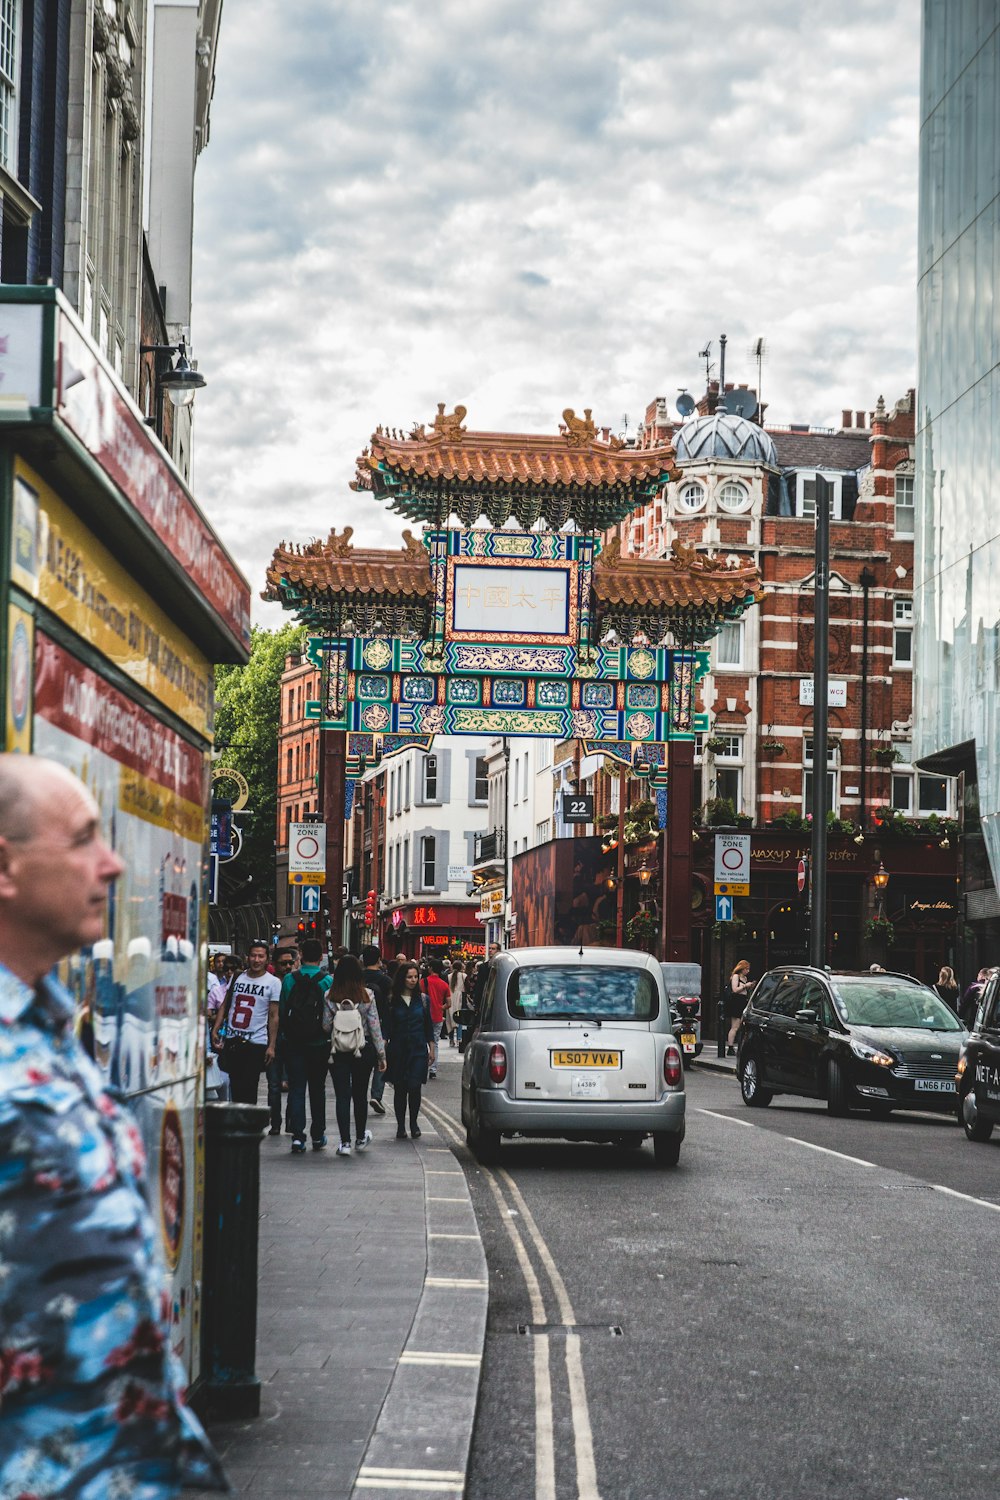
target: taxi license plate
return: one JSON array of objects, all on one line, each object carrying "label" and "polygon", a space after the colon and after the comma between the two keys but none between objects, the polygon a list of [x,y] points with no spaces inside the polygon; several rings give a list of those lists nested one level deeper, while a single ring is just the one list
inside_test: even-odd
[{"label": "taxi license plate", "polygon": [[944,1093],[953,1093],[957,1090],[953,1081],[917,1079],[914,1087],[918,1091]]},{"label": "taxi license plate", "polygon": [[554,1050],[551,1055],[551,1063],[554,1068],[621,1068],[621,1051],[561,1050]]}]

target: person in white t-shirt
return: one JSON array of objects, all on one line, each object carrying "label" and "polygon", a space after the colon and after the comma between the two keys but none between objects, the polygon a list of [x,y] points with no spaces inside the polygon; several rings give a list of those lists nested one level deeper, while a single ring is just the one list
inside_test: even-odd
[{"label": "person in white t-shirt", "polygon": [[225,1059],[228,1067],[232,1102],[256,1104],[260,1074],[274,1058],[278,1023],[281,981],[267,970],[270,954],[267,942],[255,941],[249,945],[247,968],[237,976],[230,988],[225,1006],[217,1012],[212,1031],[213,1050],[218,1050],[220,1037],[225,1027]]}]

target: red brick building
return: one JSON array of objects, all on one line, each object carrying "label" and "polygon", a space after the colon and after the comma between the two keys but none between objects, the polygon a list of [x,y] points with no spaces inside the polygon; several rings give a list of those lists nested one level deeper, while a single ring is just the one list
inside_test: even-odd
[{"label": "red brick building", "polygon": [[295,653],[287,656],[281,680],[281,716],[279,732],[276,844],[276,919],[282,939],[296,935],[300,918],[298,888],[288,885],[288,829],[290,823],[306,820],[319,810],[319,730],[317,721],[305,719],[306,702],[320,697],[320,673],[304,656]]},{"label": "red brick building", "polygon": [[[716,382],[687,420],[671,417],[662,398],[649,404],[640,442],[674,442],[682,477],[619,531],[624,555],[663,556],[675,543],[757,563],[767,595],[742,621],[726,626],[711,644],[711,670],[700,690],[710,729],[696,744],[696,791],[705,819],[753,827],[752,895],[736,902],[742,928],[728,929],[727,965],[733,961],[733,936],[757,973],[770,964],[804,957],[805,911],[794,879],[798,859],[807,849],[812,776],[812,721],[814,524],[817,477],[831,484],[829,784],[835,829],[831,837],[829,934],[831,963],[858,963],[878,956],[932,979],[952,948],[955,914],[953,829],[947,820],[956,817],[953,782],[918,772],[911,757],[914,391],[887,409],[881,398],[872,413],[844,411],[840,428],[767,427],[722,408]],[[714,916],[710,835],[700,833],[692,905],[697,957],[707,958]],[[864,931],[876,908],[870,877],[881,861],[890,874],[884,914],[893,922],[895,942],[888,953],[876,951]]]}]

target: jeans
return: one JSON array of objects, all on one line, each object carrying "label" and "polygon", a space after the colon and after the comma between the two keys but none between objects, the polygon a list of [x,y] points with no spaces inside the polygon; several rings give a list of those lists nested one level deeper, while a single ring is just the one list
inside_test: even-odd
[{"label": "jeans", "polygon": [[372,1077],[370,1094],[372,1100],[381,1102],[385,1087],[386,1075],[384,1072],[375,1071]]},{"label": "jeans", "polygon": [[232,1102],[256,1104],[260,1075],[264,1068],[266,1046],[262,1044],[241,1043],[227,1046],[226,1058],[229,1065],[229,1074]]},{"label": "jeans", "polygon": [[394,1086],[394,1109],[398,1131],[405,1132],[406,1117],[408,1108],[411,1132],[417,1127],[422,1091],[420,1086],[408,1089],[401,1086]]},{"label": "jeans", "polygon": [[270,1122],[271,1128],[280,1131],[282,1120],[282,1084],[285,1073],[284,1051],[282,1051],[266,1068],[267,1086],[267,1100],[270,1113]]},{"label": "jeans", "polygon": [[306,1091],[308,1087],[311,1129],[309,1134],[314,1142],[323,1141],[326,1130],[326,1081],[329,1056],[328,1046],[296,1046],[286,1042],[284,1050],[285,1065],[288,1073],[288,1110],[289,1126],[293,1139],[304,1140],[306,1133]]},{"label": "jeans", "polygon": [[433,1056],[430,1065],[430,1071],[429,1076],[434,1076],[439,1058],[439,1047],[443,1024],[443,1022],[432,1023],[433,1029]]},{"label": "jeans", "polygon": [[350,1125],[352,1104],[355,1124],[355,1140],[361,1139],[366,1130],[368,1110],[368,1083],[375,1060],[375,1051],[371,1044],[366,1044],[360,1055],[356,1057],[349,1053],[334,1053],[330,1065],[336,1101],[336,1114],[341,1143],[349,1143],[351,1139]]}]

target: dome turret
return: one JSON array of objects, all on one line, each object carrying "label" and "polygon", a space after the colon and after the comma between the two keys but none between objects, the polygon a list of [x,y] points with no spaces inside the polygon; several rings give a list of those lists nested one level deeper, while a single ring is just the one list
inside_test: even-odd
[{"label": "dome turret", "polygon": [[777,469],[778,463],[775,447],[771,438],[761,427],[743,417],[719,410],[714,414],[692,418],[677,430],[673,439],[677,462],[721,460],[731,462],[759,463]]}]

